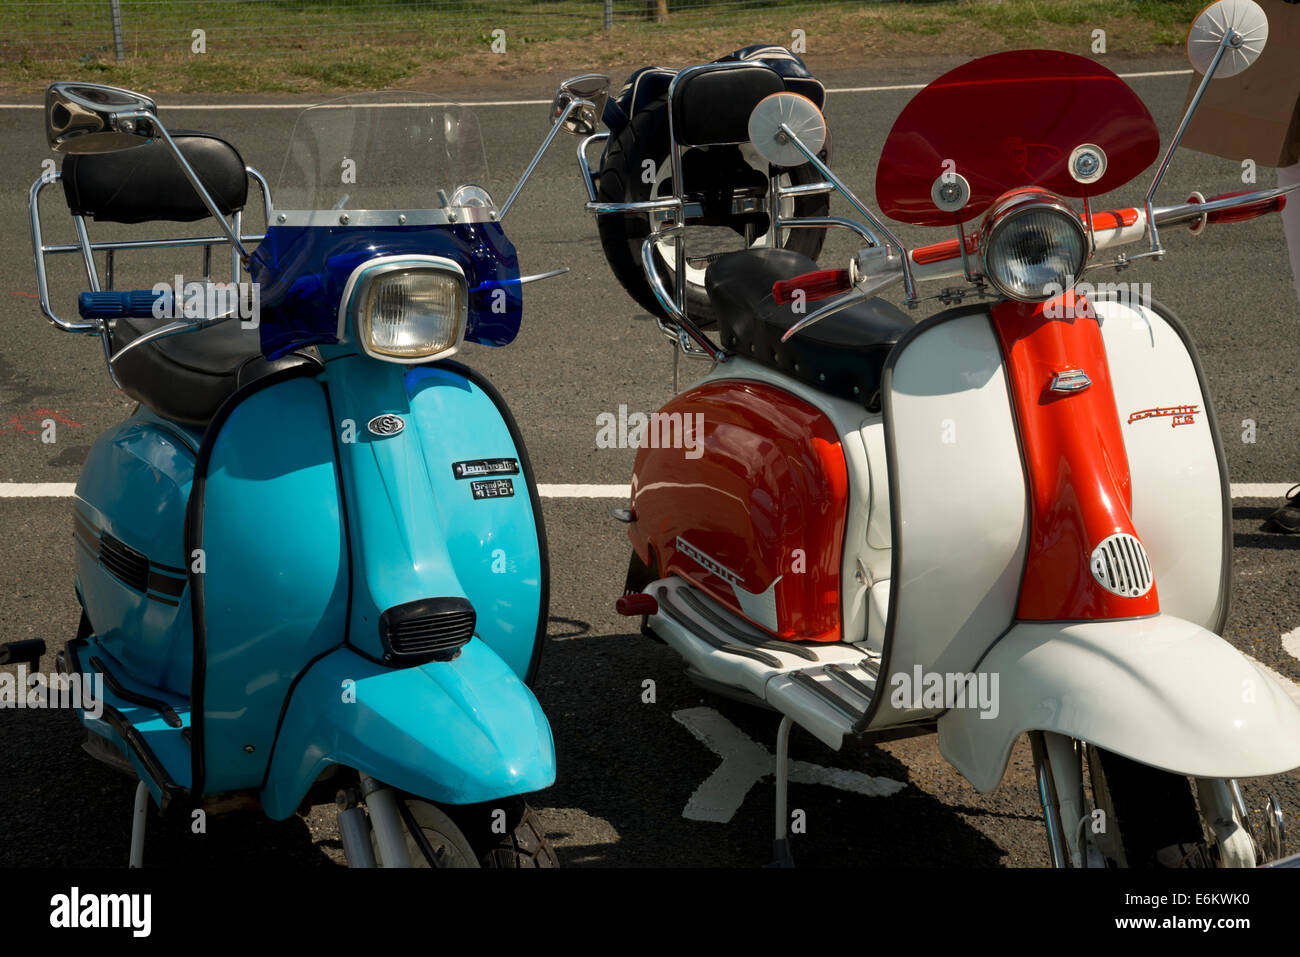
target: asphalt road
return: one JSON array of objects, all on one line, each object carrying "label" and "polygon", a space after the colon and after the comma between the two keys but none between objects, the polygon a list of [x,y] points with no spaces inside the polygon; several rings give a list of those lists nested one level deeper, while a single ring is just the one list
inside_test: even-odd
[{"label": "asphalt road", "polygon": [[[622,584],[627,552],[623,529],[608,517],[611,500],[551,499],[545,502],[553,575],[552,625],[536,692],[554,727],[560,770],[556,785],[534,797],[566,865],[761,865],[770,858],[771,779],[754,786],[729,825],[688,821],[681,814],[691,794],[720,763],[672,714],[709,706],[769,749],[775,739],[776,717],[705,695],[687,681],[674,654],[636,634],[611,608]],[[561,141],[543,162],[506,222],[526,273],[569,265],[568,276],[528,287],[523,332],[509,349],[466,348],[466,359],[491,376],[514,408],[542,483],[627,483],[633,453],[595,447],[596,416],[619,409],[653,411],[671,394],[672,357],[652,323],[618,288],[604,262],[572,160],[572,141]],[[1143,265],[1124,278],[1144,282],[1187,323],[1204,360],[1235,483],[1278,483],[1300,478],[1300,383],[1294,373],[1300,317],[1279,222],[1273,218],[1218,229],[1201,238],[1173,235],[1167,262]],[[1047,862],[1027,747],[1019,746],[1000,790],[980,796],[942,760],[932,737],[832,752],[796,729],[791,755],[812,764],[849,769],[906,785],[891,796],[870,797],[819,784],[792,784],[791,807],[807,811],[807,833],[796,839],[795,856],[802,865],[1026,866]],[[93,437],[126,414],[132,403],[112,388],[97,341],[59,333],[39,316],[26,222],[26,192],[48,156],[37,110],[2,109],[0,127],[8,186],[0,194],[0,222],[5,222],[0,259],[0,482],[74,482]],[[0,821],[23,841],[0,841],[0,865],[117,865],[126,862],[133,785],[80,752],[81,730],[67,713],[0,710]],[[0,640],[43,636],[54,651],[74,633],[76,618],[67,499],[0,498]],[[1259,531],[1272,501],[1235,501],[1236,600],[1226,636],[1237,646],[1297,682],[1300,663],[1280,638],[1300,625],[1300,540]],[[332,808],[318,807],[308,819],[274,823],[244,812],[212,820],[206,835],[192,835],[183,820],[152,821],[147,863],[191,867],[246,863],[328,865],[341,859]],[[890,125],[914,91],[832,93],[828,105],[838,173],[865,197],[873,197],[875,161]],[[192,110],[163,98],[164,117],[175,127],[211,129],[237,144],[248,162],[276,178],[293,112],[282,110]],[[494,169],[489,184],[500,199],[545,133],[544,106],[502,105],[480,111]],[[1238,164],[1184,151],[1171,169],[1162,197],[1171,202],[1195,188],[1209,195],[1242,189]],[[1131,80],[1167,135],[1177,121],[1188,78],[1164,76]],[[871,69],[828,77],[831,88],[923,83],[952,63],[935,61],[901,69]],[[197,252],[182,261],[144,256],[122,266],[118,287],[144,286],[198,266]],[[1300,774],[1246,783],[1252,808],[1276,791],[1292,822],[1300,819]],[[75,262],[55,273],[55,293],[65,315],[75,311]],[[45,216],[52,239],[71,238],[55,195]],[[1166,59],[1115,64],[1121,72],[1181,69],[1181,61]],[[850,238],[834,236],[822,262],[841,264],[856,248]],[[51,411],[64,419],[53,445],[42,443],[37,423]],[[1111,205],[1139,204],[1145,178],[1120,191]],[[657,703],[640,701],[645,679],[656,681]],[[905,239],[928,242],[947,237],[907,229]],[[518,99],[549,99],[549,91],[528,88]],[[1247,418],[1255,423],[1255,442],[1242,441]],[[962,495],[961,488],[932,488],[933,496]],[[1260,170],[1260,185],[1272,185],[1273,172]]]}]

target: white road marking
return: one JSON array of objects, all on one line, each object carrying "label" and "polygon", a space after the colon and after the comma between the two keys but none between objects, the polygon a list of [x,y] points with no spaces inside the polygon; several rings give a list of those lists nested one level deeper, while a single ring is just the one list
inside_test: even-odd
[{"label": "white road marking", "polygon": [[[561,499],[578,498],[627,499],[631,493],[631,486],[627,484],[538,484],[540,497]],[[70,497],[76,488],[74,483],[0,483],[0,498],[31,497]],[[1235,484],[1231,486],[1232,498],[1281,498],[1295,483],[1263,483],[1259,484]]]},{"label": "white road marking", "polygon": [[538,484],[539,495],[544,498],[604,498],[627,499],[631,497],[631,485],[573,484]]},{"label": "white road marking", "polygon": [[[722,763],[692,794],[683,811],[683,817],[692,820],[727,823],[734,817],[752,786],[775,772],[775,757],[715,710],[706,706],[676,711],[671,717],[686,728],[702,743],[722,759]],[[859,772],[822,766],[800,761],[791,761],[789,768],[790,781],[798,783],[826,785],[868,796],[889,796],[902,790],[907,785],[893,779],[873,777]]]},{"label": "white road marking", "polygon": [[[166,104],[167,112],[204,111],[286,110],[300,110],[321,104],[314,102],[294,103],[197,104]],[[448,102],[473,108],[549,105],[552,99],[531,99],[527,100],[455,101],[432,101],[426,104],[341,104],[329,107],[339,109],[364,105],[386,107],[393,107],[405,105],[443,105]],[[874,86],[835,88],[827,88],[827,94],[848,94],[922,90],[928,84],[901,84]],[[1117,74],[1124,79],[1189,75],[1193,70],[1169,70]],[[0,103],[0,110],[40,110],[44,108],[44,103]]]},{"label": "white road marking", "polygon": [[0,497],[17,498],[63,497],[71,497],[75,490],[75,483],[0,483]]},{"label": "white road marking", "polygon": [[1231,485],[1231,493],[1233,498],[1282,498],[1297,483],[1244,483]]},{"label": "white road marking", "polygon": [[1300,660],[1300,627],[1281,636],[1281,642],[1283,649],[1296,658]]}]

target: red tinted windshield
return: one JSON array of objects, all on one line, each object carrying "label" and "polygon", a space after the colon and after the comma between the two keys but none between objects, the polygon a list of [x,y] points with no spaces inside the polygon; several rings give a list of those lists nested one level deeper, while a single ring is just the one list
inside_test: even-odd
[{"label": "red tinted windshield", "polygon": [[[998,196],[1013,188],[1037,185],[1064,196],[1098,195],[1126,184],[1156,160],[1160,137],[1150,113],[1135,93],[1109,69],[1076,54],[1032,49],[995,54],[972,61],[941,76],[914,97],[896,121],[882,151],[876,179],[877,202],[884,213],[895,220],[918,225],[952,225],[955,214],[938,211],[930,196],[936,179],[949,168],[969,180],[973,197],[958,217],[964,222],[982,214]],[[1076,147],[1088,143],[1102,147],[1109,161],[1102,179],[1085,187],[1070,177],[1067,160]]]}]

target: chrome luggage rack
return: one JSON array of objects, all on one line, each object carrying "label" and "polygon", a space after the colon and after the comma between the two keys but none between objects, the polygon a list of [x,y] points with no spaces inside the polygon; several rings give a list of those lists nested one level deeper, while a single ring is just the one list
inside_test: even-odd
[{"label": "chrome luggage rack", "polygon": [[[78,242],[63,244],[45,244],[40,209],[40,196],[46,188],[61,181],[62,171],[51,171],[44,174],[33,183],[29,195],[29,212],[40,307],[43,314],[61,331],[76,333],[95,333],[101,337],[110,373],[118,383],[113,372],[110,322],[100,319],[63,319],[55,312],[51,301],[46,255],[80,254],[90,292],[111,291],[114,287],[115,256],[118,251],[169,248],[203,248],[203,277],[211,279],[213,246],[231,246],[231,283],[238,284],[241,280],[241,261],[238,249],[227,235],[91,242],[85,215],[72,215]],[[272,222],[273,205],[269,186],[264,176],[252,166],[245,166],[245,174],[260,190],[265,221]],[[242,230],[242,211],[236,211],[229,226],[232,235],[238,236],[241,244],[256,244],[264,238],[264,234],[245,234]],[[95,253],[105,254],[105,268],[102,282],[95,260]]]}]

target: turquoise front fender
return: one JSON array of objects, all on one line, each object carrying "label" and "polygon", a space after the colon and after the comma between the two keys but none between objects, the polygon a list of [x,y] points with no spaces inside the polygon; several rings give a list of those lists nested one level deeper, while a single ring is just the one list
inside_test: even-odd
[{"label": "turquoise front fender", "polygon": [[441,803],[467,805],[548,788],[555,781],[555,752],[551,729],[531,690],[491,648],[475,637],[455,660],[393,670],[370,661],[343,647],[314,662],[293,690],[271,759],[261,801],[271,819],[283,819],[293,814],[318,776],[331,764],[354,768],[403,791]]}]

